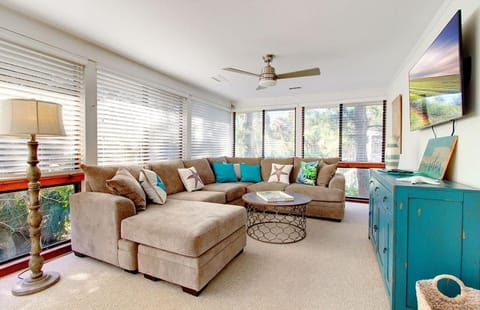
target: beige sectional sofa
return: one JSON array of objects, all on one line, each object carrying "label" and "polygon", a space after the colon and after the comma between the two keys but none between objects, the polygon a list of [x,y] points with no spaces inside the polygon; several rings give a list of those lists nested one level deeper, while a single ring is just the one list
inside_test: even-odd
[{"label": "beige sectional sofa", "polygon": [[[307,206],[307,215],[338,220],[343,220],[345,200],[345,180],[342,174],[327,175],[328,182],[324,185],[313,186],[295,183],[295,177],[301,160],[314,160],[297,158],[279,159],[239,158],[218,158],[187,160],[167,160],[150,162],[143,166],[136,165],[126,166],[93,166],[81,165],[85,175],[85,191],[71,195],[70,199],[71,217],[71,236],[72,248],[77,256],[89,256],[120,267],[127,271],[143,273],[147,278],[164,280],[180,285],[188,293],[198,295],[211,279],[227,265],[234,257],[242,252],[246,244],[246,213],[241,196],[247,192],[263,190],[282,190],[306,194],[312,198],[312,202]],[[146,168],[155,172],[163,180],[168,195],[165,204],[148,203],[139,209],[136,201],[120,195],[112,194],[112,189],[105,185],[118,173],[120,167],[125,168],[134,179],[138,180],[142,168]],[[262,181],[257,183],[247,182],[217,183],[211,164],[217,161],[236,163],[259,164],[261,168]],[[194,166],[205,185],[202,190],[187,192],[178,173],[178,168],[186,168]],[[268,182],[272,163],[291,164],[293,168],[290,178],[291,184]],[[335,166],[337,159],[321,159],[324,165]]]},{"label": "beige sectional sofa", "polygon": [[[239,205],[243,205],[242,195],[248,192],[277,190],[305,194],[313,200],[307,205],[306,215],[309,216],[340,221],[344,218],[345,202],[345,179],[343,175],[335,172],[338,158],[298,158],[298,157],[278,159],[246,158],[220,157],[215,158],[188,160],[176,160],[156,161],[147,163],[146,167],[156,172],[166,184],[168,197],[174,199],[198,201],[206,201]],[[243,163],[260,165],[262,181],[257,183],[247,182],[238,182],[216,183],[215,176],[210,164],[214,162],[223,162],[235,164]],[[309,162],[316,161],[321,163],[316,186],[301,184],[296,183],[296,177],[300,169],[301,161]],[[177,172],[177,168],[186,168],[195,167],[205,185],[201,191],[187,192]],[[287,165],[294,165],[289,177],[290,184],[274,182],[268,182],[271,172],[272,163]],[[331,168],[322,174],[322,165]]]}]

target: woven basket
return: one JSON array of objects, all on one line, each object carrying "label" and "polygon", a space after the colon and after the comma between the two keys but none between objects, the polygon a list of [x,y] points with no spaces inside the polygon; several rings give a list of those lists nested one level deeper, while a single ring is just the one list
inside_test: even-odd
[{"label": "woven basket", "polygon": [[[480,291],[472,288],[466,287],[462,281],[453,275],[441,274],[430,280],[420,280],[416,282],[416,287],[418,310],[459,310],[457,309],[466,310],[476,310],[480,309]],[[456,282],[459,286],[461,290],[460,294],[455,297],[448,297],[438,290],[438,282],[442,279],[450,279]]]}]

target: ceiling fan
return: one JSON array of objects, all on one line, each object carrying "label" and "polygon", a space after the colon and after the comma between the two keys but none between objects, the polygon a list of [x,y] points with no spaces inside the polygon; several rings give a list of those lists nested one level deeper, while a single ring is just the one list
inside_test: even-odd
[{"label": "ceiling fan", "polygon": [[223,70],[244,74],[255,76],[259,78],[257,90],[264,89],[276,85],[276,80],[281,79],[302,77],[320,75],[320,71],[319,68],[313,68],[299,71],[291,72],[280,74],[275,74],[275,68],[270,65],[274,55],[268,54],[262,57],[266,64],[261,73],[257,74],[242,70],[234,68],[223,68]]}]

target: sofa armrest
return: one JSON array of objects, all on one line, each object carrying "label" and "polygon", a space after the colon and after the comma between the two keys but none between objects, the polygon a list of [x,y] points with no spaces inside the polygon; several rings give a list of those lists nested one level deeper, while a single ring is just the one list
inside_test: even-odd
[{"label": "sofa armrest", "polygon": [[328,188],[333,189],[337,189],[342,191],[345,192],[345,177],[344,175],[340,173],[336,173],[332,178],[329,183]]},{"label": "sofa armrest", "polygon": [[107,193],[93,192],[83,192],[70,195],[71,238],[72,250],[118,266],[118,240],[121,239],[121,224],[122,220],[136,214],[135,206],[132,201],[124,197]]}]

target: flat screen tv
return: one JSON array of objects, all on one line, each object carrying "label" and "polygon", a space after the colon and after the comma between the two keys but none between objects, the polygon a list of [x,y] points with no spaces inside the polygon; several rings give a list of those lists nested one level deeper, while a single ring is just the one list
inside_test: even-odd
[{"label": "flat screen tv", "polygon": [[409,72],[410,125],[410,131],[433,126],[460,118],[464,112],[464,93],[463,70],[462,40],[461,19],[461,11],[459,10],[451,19],[436,38],[417,63]]}]

